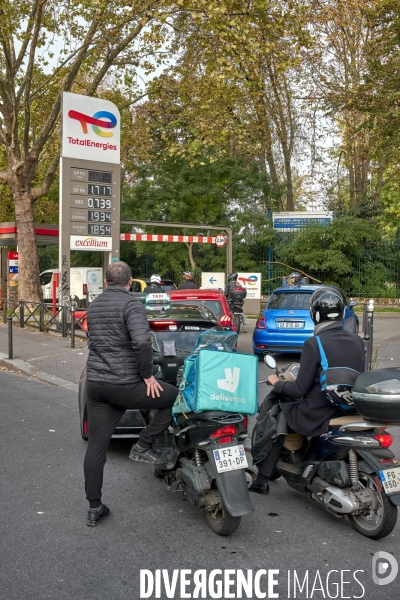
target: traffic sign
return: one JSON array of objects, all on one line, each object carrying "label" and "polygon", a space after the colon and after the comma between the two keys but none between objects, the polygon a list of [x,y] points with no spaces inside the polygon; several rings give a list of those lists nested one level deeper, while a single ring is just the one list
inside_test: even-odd
[{"label": "traffic sign", "polygon": [[218,248],[221,248],[225,246],[227,242],[227,238],[225,234],[221,233],[218,233],[215,239],[215,243]]},{"label": "traffic sign", "polygon": [[225,289],[225,273],[221,272],[203,272],[201,280],[201,289]]}]

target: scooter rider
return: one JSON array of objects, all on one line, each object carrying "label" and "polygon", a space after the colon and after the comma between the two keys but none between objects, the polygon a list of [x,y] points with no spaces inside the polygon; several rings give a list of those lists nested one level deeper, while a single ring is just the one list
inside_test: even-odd
[{"label": "scooter rider", "polygon": [[[231,291],[235,288],[240,287],[244,289],[245,289],[239,281],[238,278],[238,274],[237,272],[233,272],[227,275],[227,284],[225,285],[225,289],[224,293],[227,299],[229,300]],[[247,332],[247,325],[244,312],[242,313],[243,319],[243,330],[246,334]]]},{"label": "scooter rider", "polygon": [[301,273],[297,272],[292,272],[287,278],[287,285],[290,286],[300,285],[302,278],[303,277]]},{"label": "scooter rider", "polygon": [[153,274],[150,279],[150,285],[146,286],[146,288],[144,288],[143,293],[149,294],[154,293],[161,293],[165,290],[160,286],[161,278],[158,274]]},{"label": "scooter rider", "polygon": [[[317,437],[328,431],[329,421],[343,413],[327,400],[325,392],[321,391],[320,377],[321,371],[321,357],[316,336],[319,336],[330,367],[346,367],[362,373],[364,369],[364,344],[359,336],[344,330],[342,322],[344,314],[344,304],[339,292],[331,288],[325,287],[317,290],[313,295],[310,302],[310,314],[315,326],[314,335],[304,343],[297,379],[293,382],[282,381],[274,374],[267,377],[275,393],[291,397],[294,401],[280,402],[280,410],[288,426],[286,433],[293,431],[308,437]],[[277,435],[275,430],[267,439],[264,435],[265,453],[255,442],[252,453],[259,465],[259,472],[255,483],[250,487],[250,491],[266,495],[269,491],[268,480],[274,472],[286,435]],[[271,424],[265,419],[265,432]],[[282,423],[278,430],[282,433]]]}]

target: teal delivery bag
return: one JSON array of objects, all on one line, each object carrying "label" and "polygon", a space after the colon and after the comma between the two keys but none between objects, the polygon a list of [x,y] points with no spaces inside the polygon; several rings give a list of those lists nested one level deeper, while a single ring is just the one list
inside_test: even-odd
[{"label": "teal delivery bag", "polygon": [[196,358],[195,378],[194,383],[194,412],[200,412],[206,410],[214,410],[240,413],[254,415],[258,408],[258,358],[250,355],[237,353],[217,352],[204,349],[199,352]]}]

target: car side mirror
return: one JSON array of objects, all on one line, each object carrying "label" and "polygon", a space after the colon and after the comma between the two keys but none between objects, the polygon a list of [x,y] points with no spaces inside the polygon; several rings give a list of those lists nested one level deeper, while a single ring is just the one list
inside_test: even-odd
[{"label": "car side mirror", "polygon": [[354,307],[358,305],[358,302],[354,300],[350,300],[349,302],[349,306],[352,307]]}]

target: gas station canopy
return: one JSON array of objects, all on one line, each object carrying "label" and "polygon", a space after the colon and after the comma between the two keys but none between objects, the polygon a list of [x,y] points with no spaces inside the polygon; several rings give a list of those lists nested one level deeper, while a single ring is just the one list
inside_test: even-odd
[{"label": "gas station canopy", "polygon": [[[59,229],[58,225],[48,224],[35,224],[35,230],[37,241],[37,245],[57,245],[59,242]],[[15,222],[0,223],[0,246],[18,246],[18,231]]]}]

